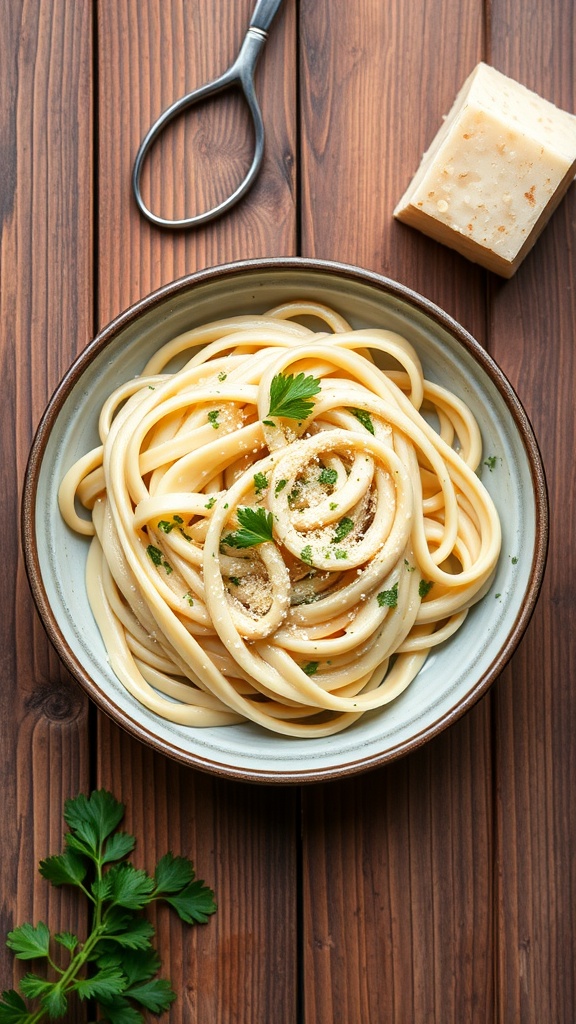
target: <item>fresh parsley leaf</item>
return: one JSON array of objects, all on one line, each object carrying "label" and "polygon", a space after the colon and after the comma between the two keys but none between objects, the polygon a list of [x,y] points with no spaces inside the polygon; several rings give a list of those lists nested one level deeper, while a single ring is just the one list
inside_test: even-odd
[{"label": "fresh parsley leaf", "polygon": [[419,583],[419,587],[418,592],[420,598],[424,599],[433,587],[433,581],[429,581],[421,579]]},{"label": "fresh parsley leaf", "polygon": [[370,414],[365,410],[354,408],[350,408],[349,410],[368,431],[373,435],[375,434],[374,426]]},{"label": "fresh parsley leaf", "polygon": [[110,998],[123,993],[126,987],[126,978],[120,967],[108,967],[100,970],[95,974],[89,977],[76,979],[73,987],[81,999],[93,998],[97,1000]]},{"label": "fresh parsley leaf", "polygon": [[336,549],[334,553],[335,554],[335,558],[343,560],[348,558],[348,552],[342,549]]},{"label": "fresh parsley leaf", "polygon": [[104,1011],[104,1015],[102,1019],[108,1022],[108,1024],[144,1024],[144,1018],[142,1013],[129,1003],[128,999],[123,996],[119,996],[114,999],[107,1001],[101,999],[100,1003]]},{"label": "fresh parsley leaf", "polygon": [[114,907],[106,912],[105,927],[105,936],[119,948],[134,950],[145,950],[150,948],[150,941],[154,935],[154,928],[144,917],[135,918],[129,913],[123,911],[118,907]]},{"label": "fresh parsley leaf", "polygon": [[214,429],[218,429],[220,425],[218,421],[219,413],[220,415],[220,409],[216,410],[212,410],[208,412],[207,417],[208,421]]},{"label": "fresh parsley leaf", "polygon": [[14,990],[4,990],[0,1002],[0,1024],[23,1024],[30,1019],[30,1015],[27,1005],[18,993]]},{"label": "fresh parsley leaf", "polygon": [[[23,960],[43,959],[47,961],[45,977],[29,972],[20,980],[20,992],[9,990],[0,997],[0,1024],[39,1024],[47,1017],[53,1020],[67,1016],[69,995],[74,992],[81,1000],[92,999],[99,1005],[99,1019],[110,1024],[144,1024],[143,1010],[157,1015],[167,1010],[176,996],[167,980],[155,977],[160,967],[158,955],[151,943],[155,929],[139,912],[152,901],[161,899],[171,904],[183,920],[190,923],[205,922],[216,909],[213,891],[201,881],[196,880],[192,862],[169,853],[160,859],[152,877],[126,860],[135,845],[134,837],[118,830],[125,808],[107,791],[101,790],[65,803],[65,818],[70,830],[66,835],[64,853],[45,858],[40,865],[42,875],[55,885],[72,884],[94,904],[91,930],[84,940],[69,931],[51,935],[46,923],[23,924],[8,934],[7,944],[17,958]],[[69,963],[61,969],[52,961],[49,950],[52,939],[69,953]],[[22,996],[36,1002],[30,1010]]]},{"label": "fresh parsley leaf", "polygon": [[63,990],[57,985],[53,985],[50,991],[48,991],[40,998],[41,1006],[47,1011],[49,1018],[55,1018],[62,1017],[66,1014],[68,1006],[68,1000]]},{"label": "fresh parsley leaf", "polygon": [[235,586],[240,586],[240,580],[238,577],[234,576],[230,576],[229,579],[231,584]]},{"label": "fresh parsley leaf", "polygon": [[275,488],[275,496],[277,496],[286,486],[288,481],[285,479],[281,479],[277,484]]},{"label": "fresh parsley leaf", "polygon": [[168,1010],[170,1005],[176,998],[176,994],[172,989],[168,981],[159,977],[143,983],[139,985],[135,985],[126,990],[126,994],[132,999],[136,1001],[153,1014],[159,1014]]},{"label": "fresh parsley leaf", "polygon": [[129,864],[123,862],[110,868],[107,874],[107,878],[110,883],[110,898],[113,903],[124,908],[134,910],[140,909],[148,903],[154,887],[154,882],[144,870],[136,868]]},{"label": "fresh parsley leaf", "polygon": [[262,508],[255,509],[250,507],[242,507],[237,510],[237,516],[241,529],[222,538],[222,543],[236,548],[246,548],[273,540],[273,518],[271,513]]},{"label": "fresh parsley leaf", "polygon": [[301,667],[306,675],[310,676],[314,675],[317,671],[319,666],[319,662],[315,662],[311,661]]},{"label": "fresh parsley leaf", "polygon": [[71,850],[67,850],[64,854],[48,857],[40,862],[39,871],[41,875],[55,886],[66,884],[79,885],[84,879],[88,870],[86,861]]},{"label": "fresh parsley leaf", "polygon": [[100,845],[117,827],[124,815],[124,806],[120,803],[108,792],[104,790],[98,790],[92,792],[88,798],[82,794],[72,800],[67,800],[64,809],[64,819],[72,831],[76,833],[88,843],[92,840],[93,852],[97,853]]},{"label": "fresh parsley leaf", "polygon": [[136,841],[134,836],[127,833],[117,832],[110,837],[106,843],[102,859],[103,864],[116,861],[124,858],[133,850]]},{"label": "fresh parsley leaf", "polygon": [[125,974],[127,987],[130,987],[148,980],[154,976],[160,967],[160,960],[157,951],[150,947],[142,951],[132,951],[123,953],[122,960],[122,968]]},{"label": "fresh parsley leaf", "polygon": [[287,376],[279,373],[273,377],[270,388],[270,407],[267,415],[293,419],[300,421],[306,419],[313,410],[314,404],[311,399],[321,391],[320,380],[312,376],[307,376],[302,372],[295,377],[291,374]]},{"label": "fresh parsley leaf", "polygon": [[354,528],[354,523],[352,519],[348,517],[343,517],[338,523],[332,539],[333,543],[337,543],[344,539]]},{"label": "fresh parsley leaf", "polygon": [[20,980],[20,990],[27,998],[37,998],[46,994],[52,989],[53,983],[35,974],[28,973]]},{"label": "fresh parsley leaf", "polygon": [[62,932],[54,934],[54,940],[65,948],[72,954],[73,954],[79,944],[79,940],[77,936],[70,932]]},{"label": "fresh parsley leaf", "polygon": [[44,922],[40,922],[35,926],[27,923],[20,926],[8,933],[6,945],[14,952],[17,959],[26,960],[49,956],[50,931]]},{"label": "fresh parsley leaf", "polygon": [[176,911],[182,920],[188,923],[206,923],[209,915],[214,914],[217,908],[212,890],[200,880],[191,881],[180,893],[163,897]]},{"label": "fresh parsley leaf", "polygon": [[209,510],[212,509],[215,504],[217,499],[215,495],[212,495],[208,500],[204,507]]},{"label": "fresh parsley leaf", "polygon": [[169,852],[160,859],[157,865],[154,876],[155,888],[155,894],[175,893],[186,887],[194,878],[195,873],[192,864],[189,859],[181,856],[175,857]]},{"label": "fresh parsley leaf", "polygon": [[390,608],[394,608],[397,607],[398,595],[398,582],[395,582],[392,588],[378,593],[377,597],[378,605],[382,607],[386,606]]}]

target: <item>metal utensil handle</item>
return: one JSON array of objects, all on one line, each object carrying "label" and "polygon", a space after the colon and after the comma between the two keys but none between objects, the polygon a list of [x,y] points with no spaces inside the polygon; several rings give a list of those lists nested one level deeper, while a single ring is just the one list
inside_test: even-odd
[{"label": "metal utensil handle", "polygon": [[250,22],[250,27],[259,29],[264,32],[268,31],[275,16],[283,0],[258,0],[252,15]]}]

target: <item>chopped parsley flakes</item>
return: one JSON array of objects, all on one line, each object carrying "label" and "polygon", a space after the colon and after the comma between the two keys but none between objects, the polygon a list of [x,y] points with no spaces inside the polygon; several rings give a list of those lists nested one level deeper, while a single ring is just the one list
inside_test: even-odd
[{"label": "chopped parsley flakes", "polygon": [[254,476],[254,485],[256,493],[259,494],[262,490],[266,489],[268,485],[268,481],[265,474],[261,472],[257,472]]},{"label": "chopped parsley flakes", "polygon": [[398,595],[398,582],[396,582],[391,589],[385,590],[381,592],[377,595],[377,599],[379,607],[386,607],[393,608],[397,607]]},{"label": "chopped parsley flakes", "polygon": [[319,479],[320,484],[329,486],[333,486],[337,481],[338,477],[338,473],[335,469],[327,467],[323,467],[320,474]]},{"label": "chopped parsley flakes", "polygon": [[354,408],[350,408],[349,410],[365,428],[373,435],[375,434],[374,426],[370,414],[365,410]]},{"label": "chopped parsley flakes", "polygon": [[164,558],[162,551],[154,545],[151,544],[147,546],[146,551],[148,555],[151,559],[154,565],[158,567],[162,566],[168,575],[173,572],[173,568]]},{"label": "chopped parsley flakes", "polygon": [[300,559],[304,562],[308,564],[312,564],[312,550],[311,545],[306,545],[302,550],[300,554]]},{"label": "chopped parsley flakes", "polygon": [[333,542],[337,543],[343,540],[354,528],[354,523],[352,519],[348,517],[343,517],[338,523],[333,538]]}]

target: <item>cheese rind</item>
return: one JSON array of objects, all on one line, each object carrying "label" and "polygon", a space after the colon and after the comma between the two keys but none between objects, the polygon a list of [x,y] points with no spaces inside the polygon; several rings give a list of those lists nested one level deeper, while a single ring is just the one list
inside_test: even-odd
[{"label": "cheese rind", "polygon": [[443,124],[423,158],[420,167],[394,211],[394,216],[502,276],[511,277],[536,240],[576,174],[576,116],[564,111],[488,65],[480,63],[465,82]]}]

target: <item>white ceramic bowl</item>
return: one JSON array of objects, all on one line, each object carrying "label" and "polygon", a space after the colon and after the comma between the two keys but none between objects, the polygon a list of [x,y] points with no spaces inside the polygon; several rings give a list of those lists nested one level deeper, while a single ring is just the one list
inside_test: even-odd
[{"label": "white ceramic bowl", "polygon": [[[545,477],[536,441],[525,413],[509,382],[480,345],[457,323],[426,299],[390,280],[347,266],[313,260],[289,258],[238,263],[203,271],[170,284],[135,305],[106,327],[76,360],[51,399],[33,442],[25,480],[22,511],[25,562],[34,598],[44,626],[62,660],[99,707],[140,740],[186,764],[224,776],[263,782],[302,782],[335,778],[383,764],[417,747],[456,720],[484,694],[512,655],[530,619],[540,588],[546,560],[548,523]],[[496,457],[493,472],[483,467],[482,478],[498,508],[503,527],[502,553],[491,591],[472,610],[459,632],[431,655],[415,680],[392,704],[364,716],[345,731],[327,739],[294,739],[271,734],[252,724],[203,729],[175,725],[154,715],[131,697],[110,670],[102,641],[89,607],[83,578],[88,541],[72,533],[61,520],[57,503],[57,488],[68,466],[97,443],[97,417],[103,401],[116,385],[137,374],[155,349],[186,328],[231,314],[262,311],[295,296],[320,300],[340,311],[354,326],[378,325],[401,332],[417,347],[427,378],[444,384],[468,402],[481,427],[485,453]]]}]

